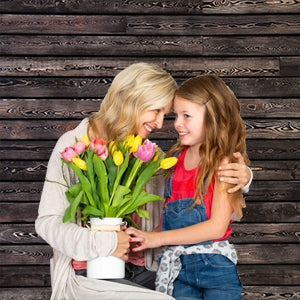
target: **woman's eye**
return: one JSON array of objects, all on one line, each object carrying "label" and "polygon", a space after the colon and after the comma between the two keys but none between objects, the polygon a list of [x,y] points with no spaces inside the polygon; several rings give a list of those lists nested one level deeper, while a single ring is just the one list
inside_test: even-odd
[{"label": "woman's eye", "polygon": [[184,114],[185,119],[186,118],[189,118],[191,116],[187,114]]}]

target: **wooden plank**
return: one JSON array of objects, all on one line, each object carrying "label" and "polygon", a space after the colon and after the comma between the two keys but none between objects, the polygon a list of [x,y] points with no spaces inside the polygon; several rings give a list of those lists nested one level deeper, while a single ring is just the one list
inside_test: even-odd
[{"label": "wooden plank", "polygon": [[[299,181],[260,181],[254,180],[251,185],[249,193],[244,195],[246,203],[251,202],[282,202],[299,201],[300,197],[299,185]],[[43,182],[44,178],[42,178],[40,182],[30,181],[31,182],[25,181],[12,182],[8,181],[0,181],[0,201],[3,202],[39,202],[43,186]]]},{"label": "wooden plank", "polygon": [[259,13],[297,13],[300,9],[298,0],[288,1],[279,1],[273,2],[253,0],[251,1],[233,0],[229,1],[220,1],[206,0],[201,2],[184,0],[176,1],[175,0],[163,1],[133,0],[129,2],[125,0],[98,0],[94,1],[84,0],[77,2],[67,0],[61,3],[54,0],[49,0],[46,2],[33,2],[30,0],[8,0],[4,3],[0,3],[0,12],[29,13],[90,13],[94,14],[99,13],[101,14],[116,13],[116,8],[119,14],[123,14],[130,13],[135,14],[139,13],[148,14],[155,14],[159,13],[172,14],[199,14],[203,13],[212,14],[217,14],[221,13],[229,14],[238,13],[236,14]]},{"label": "wooden plank", "polygon": [[[242,296],[243,300],[263,299],[274,300],[296,300],[300,298],[300,290],[299,286],[243,286]],[[42,287],[39,288],[31,287],[23,288],[0,288],[0,298],[4,300],[18,299],[27,300],[41,300],[50,299],[51,293],[51,288],[47,287],[44,288]]]},{"label": "wooden plank", "polygon": [[45,244],[46,242],[36,233],[34,224],[0,224],[0,243],[1,245],[10,244]]},{"label": "wooden plank", "polygon": [[[113,77],[121,70],[134,63],[140,62],[140,59],[132,58],[119,58],[116,62],[116,59],[101,58],[85,57],[81,58],[75,57],[68,58],[64,57],[36,57],[32,58],[14,57],[0,57],[0,76],[44,76],[53,77],[57,76],[66,77],[79,76],[100,77],[109,76]],[[241,76],[248,77],[272,77],[280,75],[279,58],[268,57],[258,58],[250,58],[246,60],[243,58],[180,58],[169,58],[144,58],[143,62],[157,64],[168,72],[173,76],[179,77],[190,77],[208,74],[214,74],[222,77],[227,76],[237,77]]]},{"label": "wooden plank", "polygon": [[[82,119],[91,115],[99,110],[102,99],[98,98],[91,99],[87,98],[77,99],[25,99],[19,98],[17,99],[0,99],[0,119],[71,119]],[[250,98],[240,98],[239,100],[241,107],[241,114],[242,118],[300,118],[300,103],[299,99],[279,98],[264,99]],[[173,119],[174,117],[172,113],[170,115]]]},{"label": "wooden plank", "polygon": [[281,76],[298,76],[295,74],[299,74],[300,72],[300,57],[280,57],[280,72]]},{"label": "wooden plank", "polygon": [[51,246],[37,245],[34,246],[30,245],[22,246],[24,245],[4,245],[0,247],[0,264],[3,265],[49,265],[49,261],[53,255]]},{"label": "wooden plank", "polygon": [[300,49],[295,45],[299,44],[299,37],[295,36],[286,36],[288,35],[270,37],[266,37],[259,35],[261,36],[234,36],[230,37],[222,36],[221,37],[211,36],[203,37],[202,45],[203,55],[206,56],[218,55],[222,52],[224,56],[268,56],[272,55],[276,56],[287,55],[299,55]]},{"label": "wooden plank", "polygon": [[129,1],[125,0],[93,0],[95,1],[86,0],[76,1],[66,0],[62,2],[58,2],[54,0],[48,0],[45,2],[33,2],[30,0],[6,0],[5,3],[0,3],[0,12],[41,13],[58,13],[56,14],[64,13],[103,14],[116,13],[120,14],[131,13],[135,14],[139,13],[146,14],[164,13],[169,14],[200,13],[201,13],[201,3],[185,0],[154,1],[144,0],[133,0]]},{"label": "wooden plank", "polygon": [[221,1],[207,0],[203,0],[203,6],[202,6],[204,14],[214,14],[218,13],[223,14],[231,14],[235,13],[239,14],[258,13],[295,13],[300,12],[300,6],[299,1],[295,0],[289,1],[285,1],[281,0],[277,1],[265,1],[253,0],[247,1],[239,0]]},{"label": "wooden plank", "polygon": [[[50,155],[56,143],[56,140],[38,140],[34,141],[30,140],[2,140],[0,146],[0,160],[49,160]],[[255,160],[259,159],[268,160],[283,159],[281,160],[296,159],[300,159],[299,140],[253,140],[249,139],[246,141],[247,145],[247,152],[250,160]],[[160,146],[164,152],[169,150],[172,145],[176,143],[176,140],[164,140],[150,139]]]},{"label": "wooden plank", "polygon": [[240,222],[247,223],[265,222],[276,223],[283,222],[287,223],[292,222],[300,222],[300,202],[295,202],[273,203],[264,202],[260,203],[248,203],[246,208],[243,211],[243,217]]},{"label": "wooden plank", "polygon": [[289,201],[299,201],[300,198],[299,181],[293,181],[291,180],[287,182],[285,181],[258,181],[254,176],[254,180],[251,185],[249,193],[245,194],[246,204],[250,201],[258,201],[263,202],[276,201],[280,202]]},{"label": "wooden plank", "polygon": [[[299,236],[298,223],[280,223],[270,224],[252,223],[244,224],[235,222],[230,225],[233,231],[230,237],[230,242],[236,245],[239,244],[251,243],[255,244],[274,243],[299,243]],[[0,245],[17,244],[29,245],[32,244],[45,244],[46,242],[42,238],[38,236],[35,230],[34,224],[0,224]]]},{"label": "wooden plank", "polygon": [[25,288],[0,288],[0,298],[3,300],[10,300],[14,299],[25,300],[43,300],[50,299],[51,295],[51,288],[49,287],[43,287],[37,288],[33,287]]},{"label": "wooden plank", "polygon": [[79,36],[52,35],[0,35],[0,51],[2,55],[18,55],[71,56],[106,56],[114,56],[117,61],[121,57],[142,57],[143,59],[154,56],[159,58],[163,55],[183,57],[200,56],[218,56],[222,58],[230,56],[243,57],[268,56],[283,56],[288,55],[293,56],[300,55],[300,51],[298,46],[300,37],[296,35],[272,36],[234,36],[230,37],[226,36],[204,36],[200,35],[194,36],[105,36],[77,35]]},{"label": "wooden plank", "polygon": [[270,265],[266,264],[264,265],[238,265],[237,267],[238,273],[242,283],[245,285],[254,285],[262,286],[266,285],[275,286],[279,286],[292,285],[299,286],[299,282],[300,270],[298,265]]},{"label": "wooden plank", "polygon": [[[264,264],[267,260],[268,265],[277,264],[299,264],[300,260],[300,248],[294,244],[264,244],[260,245],[254,244],[240,244],[235,246],[238,256],[238,261],[240,265],[247,264],[251,265],[258,264]],[[52,248],[47,245],[0,245],[0,265],[49,265],[49,260],[52,256]]]},{"label": "wooden plank", "polygon": [[225,17],[220,15],[210,16],[183,15],[178,18],[178,15],[156,15],[148,16],[144,14],[139,16],[125,15],[67,15],[3,14],[0,18],[1,25],[0,33],[9,34],[22,34],[25,30],[27,34],[82,34],[87,35],[92,34],[105,35],[109,34],[152,35],[180,35],[184,36],[195,35],[235,35],[239,34],[248,35],[257,35],[258,30],[262,35],[269,34],[298,34],[300,30],[300,24],[297,15],[243,15],[229,15]]},{"label": "wooden plank", "polygon": [[268,265],[277,264],[300,264],[300,249],[299,244],[237,244],[235,246],[238,256],[238,264],[247,264],[251,265],[268,263]]},{"label": "wooden plank", "polygon": [[295,300],[300,298],[300,289],[299,285],[295,286],[244,286],[242,293],[242,299],[245,300],[261,299],[276,300],[285,300],[283,299]]},{"label": "wooden plank", "polygon": [[[100,98],[104,96],[112,82],[112,78],[91,78],[87,77],[83,78],[61,78],[53,77],[47,78],[43,77],[39,78],[21,77],[0,77],[0,98],[19,98],[23,97],[30,98],[34,98],[38,97],[43,98]],[[299,97],[299,89],[300,81],[299,77],[279,78],[253,78],[224,78],[225,83],[231,88],[238,98],[263,98],[261,97],[271,98],[275,97],[282,98],[295,98]],[[175,78],[179,86],[186,79],[182,78]]]},{"label": "wooden plank", "polygon": [[8,181],[2,181],[4,182],[0,182],[0,201],[5,202],[9,201],[16,202],[25,202],[23,201],[39,202],[44,182],[33,182],[35,181],[29,182],[17,182],[19,183]]},{"label": "wooden plank", "polygon": [[[250,223],[246,224],[242,224],[235,222],[230,225],[233,231],[229,239],[233,244],[250,243],[299,243],[299,236],[298,223],[291,223],[261,224],[252,224]],[[262,244],[261,247],[265,244]]]},{"label": "wooden plank", "polygon": [[[50,279],[50,266],[30,266],[0,266],[0,286],[4,288],[5,287],[50,287],[51,282]],[[19,275],[22,274],[22,276]]]},{"label": "wooden plank", "polygon": [[[267,285],[272,286],[276,285],[287,286],[298,285],[299,279],[299,267],[296,265],[238,265],[237,267],[239,275],[243,284],[246,285],[254,285],[263,286]],[[50,286],[50,271],[48,266],[0,266],[0,285],[3,287],[31,287],[29,286],[38,287],[46,287]],[[18,275],[22,273],[22,277]]]},{"label": "wooden plank", "polygon": [[[250,160],[255,159],[271,160],[278,159],[300,159],[300,155],[299,140],[252,140],[248,139],[246,142],[247,146],[247,153],[250,159]],[[1,154],[1,149],[0,152]]]},{"label": "wooden plank", "polygon": [[[184,56],[193,55],[202,55],[202,37],[192,37],[184,36],[180,37],[172,36],[165,37],[147,36],[108,36],[80,35],[68,36],[46,35],[0,35],[1,44],[0,45],[0,52],[4,55],[60,55],[64,56],[68,55],[75,56],[79,55],[88,56],[130,56],[143,57],[156,56],[160,57],[164,53],[171,55],[180,55]],[[281,51],[282,55],[285,53]]]},{"label": "wooden plank", "polygon": [[299,161],[294,161],[252,161],[251,166],[250,166],[254,174],[255,180],[284,180],[282,181],[289,180],[299,180],[300,176]]},{"label": "wooden plank", "polygon": [[[246,208],[243,211],[244,215],[242,219],[241,218],[241,223],[287,223],[292,223],[299,222],[300,214],[300,202],[262,202],[252,203],[248,203]],[[1,211],[5,211],[5,215],[0,215],[0,223],[30,223],[34,222],[37,217],[38,213],[38,209],[39,203],[25,203],[21,202],[15,203],[4,202],[0,202]]]}]

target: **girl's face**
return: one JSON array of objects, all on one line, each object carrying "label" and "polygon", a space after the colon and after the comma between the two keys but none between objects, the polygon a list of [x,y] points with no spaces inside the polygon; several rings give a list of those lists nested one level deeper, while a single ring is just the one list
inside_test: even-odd
[{"label": "girl's face", "polygon": [[147,111],[141,114],[138,124],[137,133],[139,135],[144,139],[150,134],[153,129],[158,128],[162,128],[165,115],[167,115],[170,111],[172,107],[172,102],[169,103],[169,104],[165,106],[160,109],[152,110]]},{"label": "girl's face", "polygon": [[186,146],[195,147],[198,149],[205,139],[204,119],[206,107],[200,104],[194,103],[178,96],[176,96],[174,102],[174,110],[176,117],[174,124],[175,128],[179,135],[182,145]]}]

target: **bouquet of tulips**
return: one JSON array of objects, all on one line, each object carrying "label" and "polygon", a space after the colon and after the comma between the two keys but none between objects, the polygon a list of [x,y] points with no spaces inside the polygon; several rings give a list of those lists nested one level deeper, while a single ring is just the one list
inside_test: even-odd
[{"label": "bouquet of tulips", "polygon": [[79,180],[76,184],[69,186],[65,179],[68,189],[65,193],[70,205],[66,210],[63,219],[63,223],[72,220],[74,222],[77,211],[80,207],[82,215],[82,220],[86,221],[90,218],[95,217],[113,217],[126,219],[131,225],[135,225],[130,216],[135,212],[141,217],[149,218],[147,211],[140,207],[149,201],[164,200],[156,195],[147,193],[144,189],[145,184],[152,178],[159,169],[168,169],[176,164],[177,158],[172,157],[164,159],[164,152],[159,158],[159,152],[156,144],[147,139],[142,144],[142,137],[133,135],[129,136],[123,141],[117,143],[113,141],[108,144],[102,139],[96,139],[89,143],[88,138],[85,134],[80,142],[76,138],[73,147],[67,147],[61,154],[63,164],[67,164],[76,174]]}]

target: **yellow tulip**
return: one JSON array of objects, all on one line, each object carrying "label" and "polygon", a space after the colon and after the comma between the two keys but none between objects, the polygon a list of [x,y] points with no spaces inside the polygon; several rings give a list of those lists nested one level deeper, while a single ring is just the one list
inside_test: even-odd
[{"label": "yellow tulip", "polygon": [[178,159],[175,157],[168,157],[170,158],[163,159],[160,163],[161,168],[164,169],[168,169],[172,167],[176,164]]},{"label": "yellow tulip", "polygon": [[134,135],[131,135],[129,136],[124,140],[123,145],[125,149],[131,148],[133,144],[135,139]]},{"label": "yellow tulip", "polygon": [[113,154],[113,160],[116,166],[120,166],[123,163],[124,159],[122,152],[119,150],[120,151],[115,151]]},{"label": "yellow tulip", "polygon": [[89,145],[89,140],[87,135],[85,134],[84,134],[81,140],[81,141],[85,143],[86,147],[90,146]]},{"label": "yellow tulip", "polygon": [[138,146],[142,144],[142,140],[141,136],[137,135],[134,139],[134,140],[131,146],[130,151],[134,153],[137,152],[138,148]]},{"label": "yellow tulip", "polygon": [[113,156],[114,151],[118,148],[117,147],[114,141],[111,141],[108,146],[108,150]]},{"label": "yellow tulip", "polygon": [[79,158],[75,157],[76,158],[72,158],[73,163],[81,169],[83,170],[87,170],[86,163],[85,161]]},{"label": "yellow tulip", "polygon": [[155,154],[153,160],[153,161],[157,161],[157,160],[159,156],[159,152],[156,148]]}]

